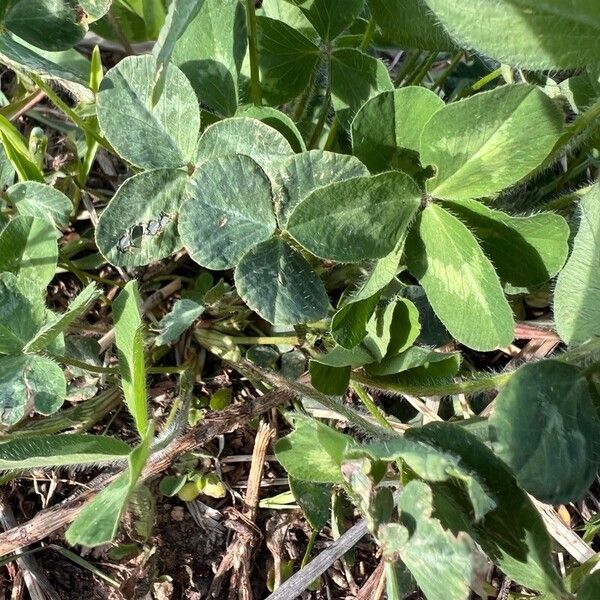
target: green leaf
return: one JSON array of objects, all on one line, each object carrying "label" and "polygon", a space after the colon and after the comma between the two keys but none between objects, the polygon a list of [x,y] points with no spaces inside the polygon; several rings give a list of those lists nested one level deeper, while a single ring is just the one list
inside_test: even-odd
[{"label": "green leaf", "polygon": [[483,253],[476,240],[466,227],[456,218],[438,206],[430,204],[421,213],[418,224],[410,234],[406,249],[407,266],[412,274],[420,281],[435,312],[447,329],[458,341],[475,350],[486,351],[509,345],[513,338],[514,323],[511,309],[505,297],[499,280],[492,265]]},{"label": "green leaf", "polygon": [[158,39],[153,49],[153,55],[156,60],[156,66],[152,88],[152,105],[157,103],[164,90],[166,81],[165,77],[169,62],[179,38],[185,33],[206,0],[173,0],[170,4]]},{"label": "green leaf", "polygon": [[160,333],[156,336],[155,341],[156,345],[165,345],[170,344],[177,340],[193,323],[204,311],[204,306],[190,299],[180,299],[175,302],[171,311],[160,320],[156,326]]},{"label": "green leaf", "polygon": [[57,232],[53,226],[45,220],[28,216],[17,216],[9,222],[0,234],[0,262],[3,270],[14,273],[18,279],[28,281],[41,288],[45,288],[54,276],[58,258]]},{"label": "green leaf", "polygon": [[596,184],[585,196],[580,203],[578,215],[579,224],[573,243],[573,249],[565,266],[558,277],[554,297],[554,308],[557,330],[562,339],[569,344],[581,343],[596,335],[600,335],[600,185]]},{"label": "green leaf", "polygon": [[421,193],[414,181],[407,175],[397,172],[390,172],[371,177],[360,177],[334,183],[314,191],[297,206],[290,216],[287,229],[291,236],[316,256],[342,262],[356,262],[372,258],[380,258],[391,252],[414,216],[419,205]]},{"label": "green leaf", "polygon": [[60,191],[50,186],[33,181],[26,181],[12,185],[6,191],[6,198],[19,214],[23,216],[30,216],[44,219],[58,228],[64,229],[68,226],[70,216],[73,206],[70,199]]},{"label": "green leaf", "polygon": [[246,105],[238,109],[236,116],[244,118],[252,118],[260,121],[273,128],[283,135],[290,145],[294,152],[305,152],[306,148],[305,143],[300,132],[291,118],[284,113],[274,108],[266,106]]},{"label": "green leaf", "polygon": [[47,58],[34,51],[12,37],[8,31],[2,31],[0,35],[0,62],[19,73],[24,73],[28,75],[34,74],[45,80],[57,81],[68,91],[74,95],[77,99],[89,102],[93,101],[93,95],[86,82],[78,73]]},{"label": "green leaf", "polygon": [[129,468],[98,494],[91,502],[87,503],[65,533],[65,537],[71,545],[78,544],[91,547],[107,543],[113,540],[116,534],[120,520],[135,489],[136,484],[149,457],[152,438],[152,427],[149,427],[142,439],[142,443],[129,454]]},{"label": "green leaf", "polygon": [[189,24],[175,45],[171,60],[189,79],[197,95],[199,101],[222,116],[234,116],[238,102],[238,77],[246,51],[247,42],[245,14],[244,8],[239,0],[204,0],[197,15]]},{"label": "green leaf", "polygon": [[67,0],[9,0],[2,9],[2,25],[30,43],[48,50],[63,50],[71,47],[83,38],[88,28],[80,17],[74,2]]},{"label": "green leaf", "polygon": [[461,464],[460,458],[432,445],[416,440],[408,439],[404,437],[394,437],[385,441],[376,441],[348,451],[345,459],[352,461],[367,456],[372,460],[387,462],[403,461],[418,477],[430,482],[439,482],[446,481],[452,478],[456,481],[464,484],[473,508],[475,520],[479,521],[490,511],[496,508],[496,502],[487,492],[475,473]]},{"label": "green leaf", "polygon": [[463,534],[455,537],[451,532],[444,529],[438,519],[433,518],[433,498],[431,489],[424,482],[412,481],[405,486],[400,497],[398,508],[402,525],[393,523],[381,527],[379,535],[384,557],[389,561],[399,557],[408,568],[428,600],[466,600],[470,597],[471,583],[475,578],[476,550],[471,540]]},{"label": "green leaf", "polygon": [[340,308],[333,316],[331,322],[331,334],[335,342],[344,348],[351,349],[355,347],[363,340],[367,333],[367,324],[373,313],[379,301],[380,293],[376,293],[367,298],[355,300],[349,302]]},{"label": "green leaf", "polygon": [[143,329],[139,306],[141,302],[137,282],[131,280],[123,289],[113,303],[113,317],[116,334],[116,342],[119,358],[119,368],[121,373],[123,392],[128,409],[133,417],[138,432],[142,437],[148,428],[149,422],[147,402],[146,377],[144,350]]},{"label": "green leaf", "polygon": [[501,211],[492,209],[475,200],[460,200],[443,203],[446,207],[463,221],[476,236],[485,254],[489,257],[501,279],[515,286],[525,287],[543,284],[558,273],[566,260],[568,252],[569,226],[561,216],[550,213],[542,213],[529,216],[511,216]]},{"label": "green leaf", "polygon": [[511,1],[467,0],[459,4],[451,0],[426,0],[438,21],[465,47],[471,47],[500,62],[531,70],[564,69],[582,67],[600,60],[600,18],[595,0],[579,0],[567,3],[562,0],[525,0]]},{"label": "green leaf", "polygon": [[577,600],[594,600],[600,596],[600,573],[596,572],[591,574],[589,578],[587,578],[581,587],[578,591],[577,596]]},{"label": "green leaf", "polygon": [[556,505],[579,500],[584,496],[595,476],[600,462],[600,420],[590,394],[587,380],[578,368],[555,360],[548,360],[537,363],[526,364],[515,373],[496,399],[496,408],[489,421],[492,446],[496,454],[505,461],[514,472],[521,487],[545,503]]},{"label": "green leaf", "polygon": [[305,15],[318,33],[324,42],[328,42],[332,41],[351,25],[359,17],[366,0],[313,0],[309,7],[305,8],[300,6]]},{"label": "green leaf", "polygon": [[320,150],[312,150],[291,156],[282,166],[277,182],[283,189],[276,202],[276,210],[280,225],[284,228],[288,223],[289,217],[293,211],[311,192],[335,182],[370,175],[367,169],[356,157]]},{"label": "green leaf", "polygon": [[331,509],[331,497],[332,489],[331,485],[299,480],[289,476],[289,486],[295,500],[301,508],[303,513],[313,530],[318,531],[322,530],[328,522]]},{"label": "green leaf", "polygon": [[[404,434],[407,439],[422,441],[460,458],[463,467],[473,473],[486,491],[496,502],[496,508],[490,511],[479,522],[470,522],[470,517],[465,513],[461,520],[461,525],[508,577],[516,582],[538,591],[556,593],[560,598],[564,592],[564,585],[553,564],[551,539],[538,512],[527,495],[517,484],[509,468],[482,442],[459,426],[447,423],[431,423],[422,428],[412,428]],[[436,514],[441,518],[442,503],[456,503],[456,510],[460,511],[461,499],[447,483],[433,485]]]},{"label": "green leaf", "polygon": [[228,157],[239,154],[251,157],[264,171],[271,179],[275,179],[283,163],[293,151],[288,141],[275,129],[255,119],[247,118],[231,118],[216,123],[207,128],[200,139],[198,153],[198,163],[214,158]]},{"label": "green leaf", "polygon": [[253,247],[241,258],[235,272],[235,280],[237,291],[246,304],[268,321],[276,325],[292,325],[320,320],[326,316],[329,308],[329,301],[324,285],[305,258],[281,239],[274,237]]},{"label": "green leaf", "polygon": [[[437,175],[426,183],[428,191],[434,197],[448,199],[466,199],[491,195],[521,180],[538,167],[552,151],[563,130],[563,116],[552,100],[538,88],[528,85],[506,85],[490,91],[481,93],[464,100],[450,104],[434,114],[424,127],[420,141],[422,165],[435,165]],[[531,121],[536,123],[536,134],[532,136],[528,128]]]},{"label": "green leaf", "polygon": [[320,49],[309,39],[298,30],[282,21],[262,16],[257,16],[258,34],[257,41],[259,56],[259,64],[261,75],[261,84],[265,98],[272,104],[280,104],[288,101],[301,94],[309,83],[320,59]]},{"label": "green leaf", "polygon": [[48,346],[78,318],[87,311],[91,303],[95,301],[101,294],[101,292],[94,283],[90,283],[71,303],[66,311],[55,318],[48,321],[25,346],[23,352],[39,352]]},{"label": "green leaf", "polygon": [[419,321],[419,313],[417,307],[409,299],[400,297],[390,303],[393,308],[392,318],[390,326],[390,340],[385,351],[387,355],[394,355],[406,350],[414,344],[421,331],[421,327]]},{"label": "green leaf", "polygon": [[395,355],[388,356],[378,363],[369,365],[367,369],[369,373],[380,377],[399,374],[415,369],[419,369],[425,372],[430,371],[434,371],[439,378],[443,374],[450,378],[458,372],[460,365],[460,353],[450,353],[438,352],[416,346]]},{"label": "green leaf", "polygon": [[13,425],[20,421],[32,409],[43,415],[50,415],[57,411],[62,405],[66,396],[66,383],[64,375],[60,367],[47,357],[35,355],[0,356],[0,423],[4,425]]},{"label": "green leaf", "polygon": [[79,5],[83,8],[86,13],[89,22],[95,21],[99,19],[107,13],[110,7],[112,0],[79,0]]},{"label": "green leaf", "polygon": [[432,13],[425,0],[369,0],[369,5],[374,19],[382,31],[383,41],[404,48],[435,51],[457,51],[458,47],[456,43]]},{"label": "green leaf", "polygon": [[152,97],[154,85],[154,75],[157,69],[156,59],[149,55],[127,57],[106,73],[97,96],[97,111],[99,124],[107,139],[122,158],[141,168],[181,167],[194,162],[200,125],[200,111],[193,88],[183,73],[172,64],[165,67],[165,91],[153,106]]},{"label": "green leaf", "polygon": [[[319,357],[309,360],[309,369],[311,381],[311,385],[320,392],[327,395],[332,395],[343,396],[346,392],[350,383],[351,365],[334,366],[320,362]],[[327,354],[324,359],[327,360]]]},{"label": "green leaf", "polygon": [[269,238],[275,230],[276,224],[272,203],[271,185],[263,170],[253,159],[243,155],[229,155],[221,158],[214,158],[201,164],[194,173],[189,190],[190,197],[181,207],[179,225],[180,238],[194,261],[211,269],[225,269],[234,267],[245,252],[257,244]]},{"label": "green leaf", "polygon": [[6,155],[14,167],[20,179],[25,181],[30,180],[43,182],[44,178],[42,172],[32,159],[26,142],[22,135],[7,118],[0,114],[0,138]]},{"label": "green leaf", "polygon": [[16,171],[13,165],[9,159],[7,155],[3,145],[0,143],[0,186],[6,189],[14,183]]},{"label": "green leaf", "polygon": [[0,274],[0,354],[18,354],[27,342],[35,335],[46,319],[46,310],[40,290],[33,284],[20,280],[12,273],[5,272]]},{"label": "green leaf", "polygon": [[428,120],[438,111],[444,107],[444,101],[427,88],[412,86],[382,93],[367,101],[360,109],[353,119],[351,128],[353,153],[367,165],[371,172],[379,172],[391,169],[396,169],[411,173],[420,170],[418,155],[421,134]]},{"label": "green leaf", "polygon": [[356,49],[347,48],[335,50],[332,54],[330,61],[330,80],[333,106],[337,117],[344,128],[348,129],[353,116],[366,101],[381,92],[394,90],[387,68],[383,62]]},{"label": "green leaf", "polygon": [[343,481],[341,466],[346,449],[354,444],[351,438],[309,417],[294,415],[292,418],[294,429],[292,433],[276,442],[275,447],[275,453],[278,460],[289,475],[298,480],[319,483],[339,483]]},{"label": "green leaf", "polygon": [[182,246],[177,229],[177,216],[184,197],[184,193],[188,178],[184,171],[169,169],[159,169],[140,173],[126,180],[119,188],[101,215],[95,233],[97,247],[104,257],[112,264],[125,267],[141,266],[167,257]]},{"label": "green leaf", "polygon": [[375,262],[370,268],[367,275],[358,288],[352,292],[346,302],[334,315],[331,322],[331,335],[338,344],[349,349],[354,347],[363,339],[367,332],[366,325],[371,316],[383,289],[393,280],[397,272],[400,259],[404,251],[405,236],[402,236],[393,251],[383,258]]},{"label": "green leaf", "polygon": [[26,469],[65,466],[106,462],[113,462],[126,457],[132,449],[125,443],[115,438],[101,435],[94,435],[54,434],[52,435],[31,435],[26,438],[16,438],[0,443],[0,469]]}]

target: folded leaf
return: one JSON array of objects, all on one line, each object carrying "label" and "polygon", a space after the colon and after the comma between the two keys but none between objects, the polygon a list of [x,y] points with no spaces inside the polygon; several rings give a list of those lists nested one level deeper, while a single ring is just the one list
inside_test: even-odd
[{"label": "folded leaf", "polygon": [[101,293],[94,283],[91,283],[73,300],[66,311],[55,318],[48,321],[25,346],[23,352],[38,352],[47,347],[77,319],[87,311],[91,303],[97,299]]},{"label": "folded leaf", "polygon": [[569,344],[581,343],[594,336],[600,335],[600,185],[596,184],[585,196],[579,205],[578,220],[578,228],[573,243],[573,250],[565,266],[558,277],[554,297],[554,308],[557,330],[562,339]]},{"label": "folded leaf", "polygon": [[286,114],[274,108],[267,106],[246,105],[238,108],[236,116],[244,118],[252,118],[260,121],[281,133],[291,146],[294,152],[306,152],[306,146],[303,138],[294,121]]},{"label": "folded leaf", "polygon": [[486,258],[473,235],[459,220],[437,205],[430,204],[422,211],[417,226],[411,231],[406,248],[407,266],[423,287],[436,314],[448,330],[458,341],[475,350],[485,351],[508,345],[513,339],[514,323],[510,307],[505,297],[499,280],[490,261]]},{"label": "folded leaf", "polygon": [[27,342],[33,338],[46,320],[47,314],[42,293],[31,282],[19,281],[13,273],[0,273],[0,354],[16,354],[20,352]]},{"label": "folded leaf", "polygon": [[165,90],[156,103],[152,103],[157,62],[151,55],[126,57],[106,73],[97,96],[97,111],[99,124],[107,139],[122,158],[141,168],[181,167],[194,162],[200,125],[200,112],[196,96],[190,83],[183,73],[174,65],[166,65],[165,70]]},{"label": "folded leaf", "polygon": [[156,336],[155,341],[156,345],[166,345],[172,343],[178,339],[184,331],[188,329],[204,310],[204,306],[190,299],[178,299],[169,313],[163,317],[155,327],[161,332]]},{"label": "folded leaf", "polygon": [[589,391],[588,382],[577,367],[553,360],[547,360],[538,363],[526,364],[515,373],[496,398],[496,408],[490,420],[490,436],[494,452],[507,463],[516,475],[517,480],[522,487],[541,501],[555,505],[576,501],[583,497],[594,479],[600,462],[600,420]]},{"label": "folded leaf", "polygon": [[93,100],[93,94],[89,88],[86,81],[77,73],[65,66],[60,65],[53,61],[35,52],[16,39],[7,31],[2,31],[0,35],[0,59],[3,64],[20,73],[34,74],[45,80],[57,81],[78,99],[89,102]]},{"label": "folded leaf", "polygon": [[130,281],[119,294],[113,303],[113,318],[115,325],[116,338],[119,360],[119,369],[121,374],[123,391],[127,407],[134,420],[138,432],[142,437],[148,428],[149,422],[147,402],[146,376],[142,322],[139,307],[141,303],[137,281]]},{"label": "folded leaf", "polygon": [[421,195],[419,188],[409,176],[398,172],[390,172],[371,177],[361,177],[334,183],[314,191],[297,206],[290,216],[287,229],[291,236],[316,256],[342,262],[356,262],[372,258],[380,258],[390,253],[409,225],[418,208]]},{"label": "folded leaf", "polygon": [[141,444],[132,451],[128,458],[129,468],[99,493],[92,501],[85,505],[83,509],[67,530],[65,536],[70,545],[79,544],[92,547],[113,541],[122,516],[149,456],[153,430],[151,425],[142,438]]},{"label": "folded leaf", "polygon": [[270,182],[263,170],[253,159],[240,154],[211,159],[201,164],[194,174],[189,187],[189,197],[180,210],[179,231],[182,241],[193,260],[206,267],[213,269],[225,269],[234,267],[245,253],[257,244],[270,238],[276,227]]},{"label": "folded leaf", "polygon": [[247,41],[245,13],[243,4],[238,0],[204,0],[201,4],[199,11],[176,42],[170,60],[180,68],[190,81],[198,97],[199,101],[223,116],[234,116],[238,103],[238,77],[246,51]]},{"label": "folded leaf", "polygon": [[126,443],[110,436],[94,435],[54,434],[52,435],[30,435],[26,438],[17,438],[0,443],[0,469],[24,469],[65,466],[106,462],[112,462],[126,458],[131,449]]},{"label": "folded leaf", "polygon": [[[424,127],[421,137],[421,161],[423,165],[433,165],[436,169],[436,176],[427,182],[427,190],[434,197],[448,199],[466,199],[491,195],[521,180],[539,166],[552,151],[563,130],[563,116],[551,99],[539,89],[533,86],[520,84],[503,86],[448,105],[434,114]],[[536,123],[535,135],[531,135],[528,128],[531,121]]]},{"label": "folded leaf", "polygon": [[62,405],[66,396],[66,383],[64,375],[60,367],[50,359],[42,356],[22,355],[0,357],[0,423],[4,425],[14,425],[24,417],[32,409],[43,415],[50,415],[57,411]]}]

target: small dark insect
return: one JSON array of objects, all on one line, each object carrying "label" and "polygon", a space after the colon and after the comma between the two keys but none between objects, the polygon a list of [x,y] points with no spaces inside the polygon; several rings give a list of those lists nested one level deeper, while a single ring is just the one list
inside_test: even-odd
[{"label": "small dark insect", "polygon": [[152,219],[145,224],[144,234],[153,236],[158,235],[163,232],[164,229],[172,219],[172,216],[166,213],[161,212],[158,219]]},{"label": "small dark insect", "polygon": [[131,238],[130,230],[127,230],[123,236],[118,240],[117,244],[117,248],[119,252],[125,253],[129,252],[133,244]]}]

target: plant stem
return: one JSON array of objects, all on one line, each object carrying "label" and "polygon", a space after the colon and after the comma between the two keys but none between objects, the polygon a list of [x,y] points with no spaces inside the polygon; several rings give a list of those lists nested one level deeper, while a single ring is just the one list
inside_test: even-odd
[{"label": "plant stem", "polygon": [[407,52],[407,57],[403,64],[396,75],[394,82],[395,86],[398,87],[402,84],[403,81],[412,70],[419,58],[421,53],[422,52],[414,50]]},{"label": "plant stem", "polygon": [[470,96],[501,76],[502,74],[501,68],[498,68],[493,71],[489,73],[470,86],[466,88],[457,96],[457,100]]},{"label": "plant stem", "polygon": [[314,149],[318,144],[320,138],[327,119],[328,114],[331,100],[330,92],[327,92],[323,104],[319,118],[307,146],[308,150]]},{"label": "plant stem", "polygon": [[393,431],[393,428],[382,413],[366,390],[358,383],[352,383],[351,386],[365,406],[369,412],[380,425],[385,428]]},{"label": "plant stem", "polygon": [[108,142],[92,127],[62,100],[54,91],[51,86],[47,85],[42,79],[34,75],[31,76],[38,87],[44,90],[49,100],[87,134],[99,144],[111,153],[114,153],[114,151]]},{"label": "plant stem", "polygon": [[114,367],[104,367],[95,365],[65,356],[55,355],[51,353],[47,353],[50,358],[65,365],[74,367],[94,373],[103,374],[113,374],[118,373],[118,369]]},{"label": "plant stem", "polygon": [[313,71],[309,82],[304,92],[300,98],[292,116],[292,120],[296,123],[299,123],[303,116],[310,99],[313,95],[315,88],[315,71]]},{"label": "plant stem", "polygon": [[289,380],[271,371],[261,368],[246,360],[242,360],[237,362],[227,361],[231,366],[250,379],[258,379],[270,385],[284,389],[300,397],[311,398],[326,408],[341,415],[351,424],[374,437],[389,436],[389,431],[371,423],[358,413],[333,397],[326,395],[307,385]]},{"label": "plant stem", "polygon": [[254,0],[246,0],[246,11],[248,31],[248,43],[250,63],[251,80],[250,85],[250,93],[253,104],[260,106],[262,103],[262,94],[260,82],[260,77],[258,65],[257,34],[257,25]]},{"label": "plant stem", "polygon": [[333,120],[329,133],[324,146],[324,150],[328,151],[332,150],[337,139],[338,132],[340,127],[339,120],[336,115]]},{"label": "plant stem", "polygon": [[412,385],[373,378],[361,373],[354,372],[351,376],[352,381],[358,382],[370,387],[381,390],[400,394],[404,393],[414,396],[433,396],[438,395],[443,396],[461,393],[474,393],[494,389],[502,386],[506,384],[512,376],[514,372],[506,372],[493,375],[483,375],[474,379],[457,382],[442,382],[437,384],[423,385]]},{"label": "plant stem", "polygon": [[414,77],[409,81],[409,85],[416,86],[420,85],[423,80],[429,71],[432,65],[437,58],[439,52],[436,50],[434,50],[423,64]]},{"label": "plant stem", "polygon": [[367,49],[371,42],[376,29],[376,25],[375,21],[372,17],[369,21],[361,42],[358,49],[363,51]]},{"label": "plant stem", "polygon": [[229,345],[233,344],[238,345],[301,345],[301,341],[298,337],[293,335],[285,336],[232,336],[215,330],[197,329],[195,333],[198,339],[202,339],[205,332],[207,333],[210,331],[209,337],[211,342],[217,337]]},{"label": "plant stem", "polygon": [[309,538],[305,552],[302,561],[301,565],[301,569],[305,567],[305,566],[309,561],[315,542],[318,536],[318,531],[313,529]]},{"label": "plant stem", "polygon": [[440,75],[434,80],[433,91],[440,90],[448,77],[463,57],[463,51],[461,50],[454,55],[451,59],[448,65]]}]

